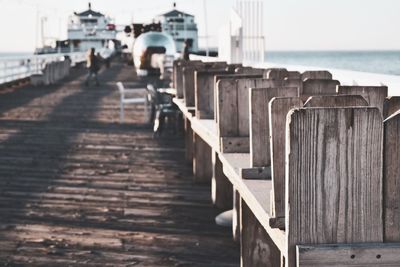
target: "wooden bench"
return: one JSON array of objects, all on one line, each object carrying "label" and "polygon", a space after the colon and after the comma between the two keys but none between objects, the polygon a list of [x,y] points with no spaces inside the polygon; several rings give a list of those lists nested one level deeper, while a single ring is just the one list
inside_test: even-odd
[{"label": "wooden bench", "polygon": [[[400,111],[398,98],[387,98],[387,87],[375,87],[371,89],[341,86],[325,71],[306,72],[300,75],[283,70],[266,71],[260,70],[257,77],[240,74],[214,74],[214,90],[217,96],[205,98],[210,108],[214,100],[214,119],[191,116],[190,121],[195,136],[194,141],[209,149],[213,194],[214,203],[221,201],[217,206],[227,209],[233,207],[233,235],[241,242],[241,266],[375,266],[379,265],[394,266],[400,261],[399,244],[386,242],[400,242],[400,214],[398,206],[400,202],[399,170]],[[254,170],[254,163],[260,160],[259,173],[245,177],[243,170]],[[270,164],[272,180],[263,174]],[[253,137],[259,143],[251,150]],[[184,105],[181,101],[180,108],[186,112]],[[387,119],[383,122],[382,111]],[[293,86],[286,86],[290,81]]]}]

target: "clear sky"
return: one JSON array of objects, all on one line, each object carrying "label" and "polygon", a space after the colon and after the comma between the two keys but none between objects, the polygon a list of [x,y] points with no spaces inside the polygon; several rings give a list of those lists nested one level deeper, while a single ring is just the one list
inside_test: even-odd
[{"label": "clear sky", "polygon": [[[400,49],[400,0],[264,0],[264,25],[267,50],[360,50]],[[87,9],[87,0],[0,0],[0,51],[32,51],[37,41],[38,17],[46,16],[45,36],[66,38],[67,16],[74,11],[81,11]],[[91,0],[93,9],[107,14],[115,18],[117,24],[128,24],[132,19],[136,22],[150,22],[154,16],[170,10],[172,6],[173,0]],[[205,0],[207,5],[207,16],[209,35],[216,37],[221,25],[227,21],[230,8],[237,0]],[[178,9],[195,15],[198,24],[200,36],[204,36],[205,22],[204,17],[203,0],[175,0]],[[217,44],[215,39],[211,44]]]}]

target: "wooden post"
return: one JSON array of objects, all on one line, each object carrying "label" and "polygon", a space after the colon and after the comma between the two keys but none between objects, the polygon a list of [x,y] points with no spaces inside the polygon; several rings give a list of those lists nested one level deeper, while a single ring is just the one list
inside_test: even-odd
[{"label": "wooden post", "polygon": [[273,88],[251,88],[250,93],[250,155],[251,167],[263,167],[270,166],[271,162],[270,156],[269,131],[269,120],[268,116],[269,112],[269,108],[268,104],[271,99],[275,97],[298,97],[298,88],[290,87],[275,87]]},{"label": "wooden post", "polygon": [[270,223],[271,227],[276,228],[284,229],[285,225],[284,216],[285,218],[285,153],[286,149],[285,144],[286,122],[286,118],[289,111],[294,108],[298,108],[302,107],[303,103],[299,97],[279,97],[277,98],[273,98],[269,103],[269,127],[271,162],[271,174],[273,186],[271,192],[271,216],[274,218],[271,218]]},{"label": "wooden post", "polygon": [[212,200],[214,205],[218,208],[223,210],[227,210],[232,209],[233,203],[232,204],[233,194],[233,187],[231,183],[228,179],[223,172],[223,166],[216,151],[213,151],[212,158],[213,173],[212,182]]},{"label": "wooden post", "polygon": [[303,82],[303,90],[301,96],[302,100],[305,102],[310,96],[325,95],[335,95],[337,86],[340,85],[340,82],[336,80],[326,79],[307,79],[307,80]]},{"label": "wooden post", "polygon": [[305,71],[305,72],[301,74],[301,78],[303,82],[304,81],[308,79],[326,79],[331,80],[332,78],[332,74],[328,71],[320,70],[322,71]]},{"label": "wooden post", "polygon": [[193,145],[194,147],[193,140],[193,131],[191,127],[191,123],[189,119],[188,118],[184,118],[185,137],[185,158],[188,163],[193,164]]},{"label": "wooden post", "polygon": [[384,238],[385,242],[400,242],[400,111],[398,111],[384,121],[384,176],[383,186],[384,204],[384,217],[385,229]]},{"label": "wooden post", "polygon": [[233,240],[237,242],[240,242],[240,222],[241,224],[240,217],[240,212],[241,198],[239,193],[237,189],[233,188],[233,205],[232,230]]},{"label": "wooden post", "polygon": [[339,86],[338,89],[338,94],[355,95],[360,95],[364,97],[371,107],[377,107],[380,111],[383,116],[384,112],[383,107],[385,99],[388,95],[388,87],[386,86]]},{"label": "wooden post", "polygon": [[368,103],[362,96],[358,95],[334,95],[332,96],[313,96],[308,99],[304,105],[304,107],[339,107],[360,106],[368,106]]},{"label": "wooden post", "polygon": [[214,76],[216,75],[229,74],[234,72],[221,69],[206,69],[208,70],[196,71],[195,74],[195,104],[196,110],[195,114],[198,119],[214,119]]},{"label": "wooden post", "polygon": [[210,146],[199,136],[195,133],[193,133],[194,137],[194,154],[193,161],[194,181],[197,183],[207,183],[211,182],[212,176],[213,175],[212,171],[212,151]]},{"label": "wooden post", "polygon": [[348,243],[383,242],[382,199],[382,162],[383,126],[380,111],[376,108],[362,108],[318,108],[293,110],[289,113],[287,122],[286,159],[286,229],[288,252],[286,259],[289,267],[296,266],[296,245],[303,244],[325,244]]},{"label": "wooden post", "polygon": [[186,107],[194,107],[195,105],[195,98],[194,93],[195,95],[194,75],[196,70],[199,70],[204,68],[204,66],[202,65],[191,65],[183,68],[183,90],[185,102]]},{"label": "wooden post", "polygon": [[242,199],[240,210],[241,227],[240,236],[241,258],[241,267],[251,267],[280,266],[281,258],[281,253],[267,233],[264,227],[260,223],[245,202]]},{"label": "wooden post", "polygon": [[384,102],[384,107],[383,118],[385,119],[387,118],[396,112],[400,109],[400,96],[389,96],[391,97],[387,97]]},{"label": "wooden post", "polygon": [[289,72],[287,69],[283,68],[269,68],[271,69],[267,69],[265,73],[264,78],[268,79],[283,80],[289,76]]}]

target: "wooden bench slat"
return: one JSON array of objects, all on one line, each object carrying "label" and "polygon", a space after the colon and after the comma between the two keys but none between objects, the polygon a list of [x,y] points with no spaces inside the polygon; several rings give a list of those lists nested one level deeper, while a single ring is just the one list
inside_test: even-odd
[{"label": "wooden bench slat", "polygon": [[271,99],[275,97],[298,97],[298,88],[292,87],[274,87],[272,88],[251,88],[250,93],[251,100],[250,115],[250,147],[251,167],[263,167],[270,166],[271,162],[270,154],[269,133],[269,120],[268,116],[269,112],[269,108],[268,104]]},{"label": "wooden bench slat", "polygon": [[315,71],[306,71],[301,74],[301,78],[303,82],[304,81],[308,79],[326,79],[330,80],[332,79],[332,75],[329,71],[323,70],[317,70]]},{"label": "wooden bench slat", "polygon": [[312,96],[305,102],[304,107],[340,107],[361,106],[368,106],[368,103],[362,96],[358,95],[333,95],[329,96]]},{"label": "wooden bench slat", "polygon": [[383,111],[384,109],[383,115],[384,120],[396,112],[400,109],[400,96],[389,96],[391,97],[387,97],[384,102],[384,106]]},{"label": "wooden bench slat", "polygon": [[[285,202],[285,156],[286,146],[285,148],[286,118],[288,113],[291,109],[303,107],[303,101],[298,97],[278,97],[272,99],[269,103],[269,127],[271,162],[271,175],[273,186],[271,193],[271,215],[273,218],[271,227],[277,227],[284,230]],[[281,219],[281,223],[277,222],[276,219]]]},{"label": "wooden bench slat", "polygon": [[386,266],[399,266],[400,258],[400,244],[371,243],[367,244],[356,244],[324,245],[318,245],[314,246],[302,245],[297,246],[297,267],[322,267],[331,266],[352,267],[361,266],[365,267]]},{"label": "wooden bench slat", "polygon": [[296,244],[313,244],[383,242],[382,180],[383,126],[378,108],[308,108],[293,110],[289,113],[287,122],[286,159],[286,228],[288,251],[287,259],[289,267],[296,266]]},{"label": "wooden bench slat", "polygon": [[388,87],[386,86],[339,86],[338,89],[338,94],[353,95],[359,95],[363,96],[365,100],[369,103],[369,106],[378,108],[383,116],[384,112],[383,107],[385,99],[388,95]]},{"label": "wooden bench slat", "polygon": [[385,234],[385,242],[400,242],[400,167],[400,110],[384,121],[384,165],[383,169],[384,179],[383,189],[384,201],[384,212]]}]

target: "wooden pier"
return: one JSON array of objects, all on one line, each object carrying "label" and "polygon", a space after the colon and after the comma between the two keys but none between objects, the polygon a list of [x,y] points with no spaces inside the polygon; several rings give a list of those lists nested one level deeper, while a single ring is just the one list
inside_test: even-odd
[{"label": "wooden pier", "polygon": [[143,122],[143,106],[127,106],[124,125],[119,124],[119,97],[115,84],[117,80],[138,88],[138,95],[144,94],[144,85],[136,78],[132,67],[114,62],[111,68],[100,73],[100,87],[83,87],[83,80],[86,73],[84,69],[72,69],[68,79],[53,85],[36,87],[26,86],[2,89],[0,97],[0,266],[235,266],[239,266],[239,246],[231,240],[231,229],[216,226],[214,220],[219,211],[211,206],[210,185],[194,185],[192,170],[185,160],[183,137],[169,135],[154,140],[150,127]]}]

